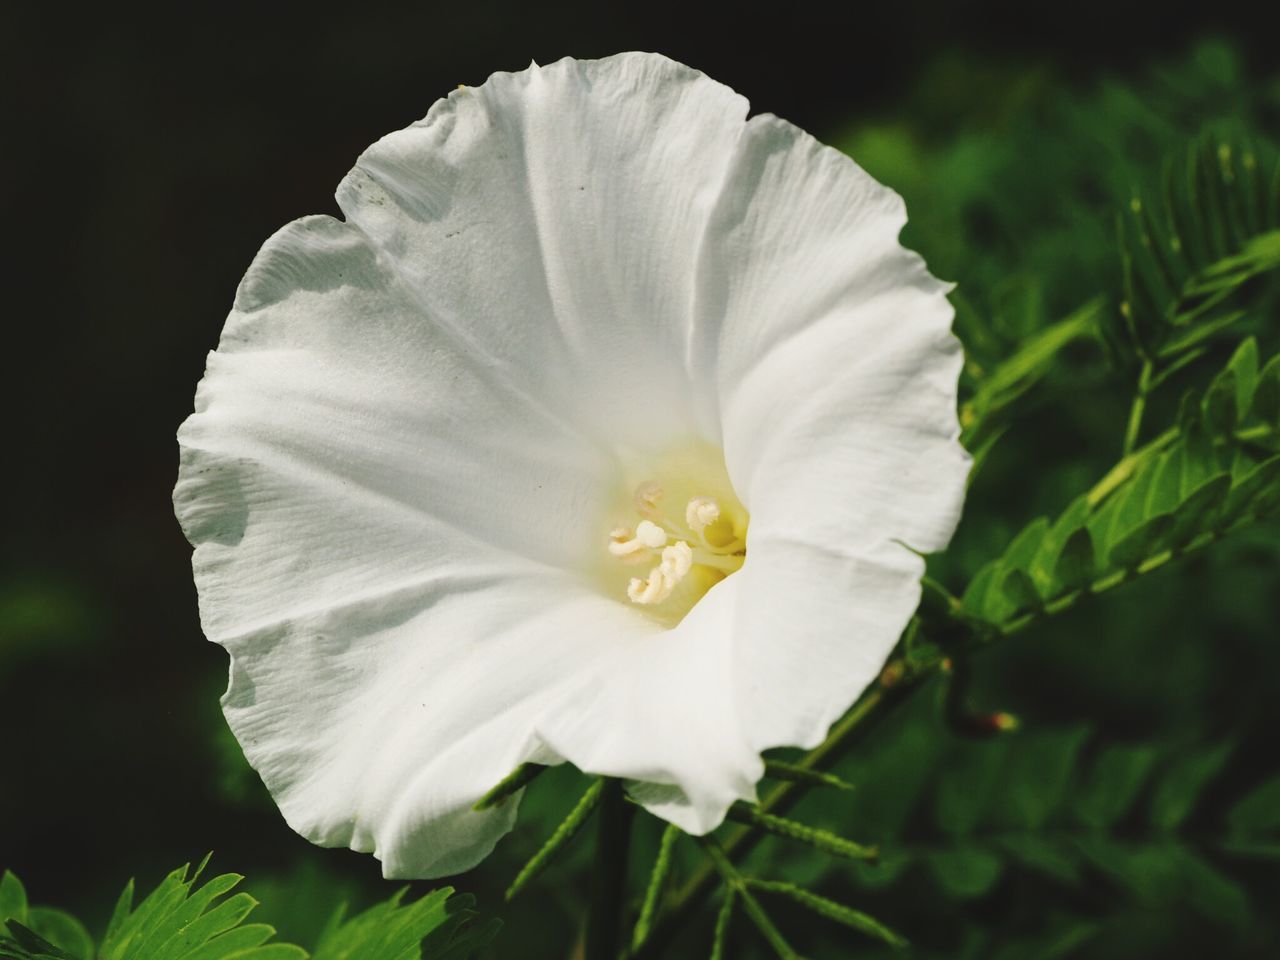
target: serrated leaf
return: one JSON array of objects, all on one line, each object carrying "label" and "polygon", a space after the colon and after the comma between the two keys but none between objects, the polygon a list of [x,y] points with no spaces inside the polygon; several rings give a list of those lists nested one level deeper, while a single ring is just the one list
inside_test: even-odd
[{"label": "serrated leaf", "polygon": [[1231,751],[1232,744],[1225,743],[1210,749],[1174,759],[1165,773],[1158,780],[1152,796],[1150,815],[1153,823],[1163,830],[1173,830],[1185,821],[1193,811],[1204,789],[1223,767]]},{"label": "serrated leaf", "polygon": [[[180,954],[205,942],[209,937],[240,922],[256,906],[256,901],[245,895],[225,901],[209,913],[205,912],[214,901],[238,885],[243,878],[235,874],[225,874],[211,879],[198,889],[149,932],[147,944],[136,951],[131,960],[151,960],[171,954]],[[213,917],[228,917],[223,928],[213,930]],[[244,908],[242,912],[227,905],[239,902]]]},{"label": "serrated leaf", "polygon": [[225,958],[238,957],[265,943],[275,932],[273,928],[265,924],[246,924],[222,933],[204,942],[196,948],[177,951],[170,956],[180,957],[184,960],[221,960]]},{"label": "serrated leaf", "polygon": [[436,889],[419,900],[402,904],[403,889],[389,899],[326,931],[313,954],[312,960],[414,960],[421,955],[431,960],[444,956],[461,958],[468,957],[488,943],[497,932],[498,926],[487,924],[461,929],[465,923],[475,917],[473,897],[455,894],[451,887]]},{"label": "serrated leaf", "polygon": [[1074,813],[1081,822],[1096,828],[1109,828],[1127,813],[1150,774],[1158,755],[1155,749],[1146,745],[1117,745],[1106,747],[1099,755],[1083,788],[1078,792]]},{"label": "serrated leaf", "polygon": [[136,908],[132,908],[132,880],[118,902],[99,953],[100,960],[304,960],[307,952],[290,944],[268,942],[275,930],[264,924],[241,925],[257,902],[243,892],[222,899],[241,879],[238,875],[226,874],[212,878],[193,892],[194,886],[208,858],[193,873],[185,866],[169,874]]}]

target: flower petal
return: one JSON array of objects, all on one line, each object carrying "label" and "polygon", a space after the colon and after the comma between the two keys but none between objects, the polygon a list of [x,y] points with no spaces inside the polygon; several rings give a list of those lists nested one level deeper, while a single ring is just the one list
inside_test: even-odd
[{"label": "flower petal", "polygon": [[389,876],[437,876],[470,868],[511,825],[516,803],[482,815],[468,809],[479,796],[522,760],[571,761],[589,771],[676,784],[690,829],[710,829],[733,800],[750,794],[760,761],[746,749],[733,714],[728,631],[706,622],[730,603],[706,604],[682,631],[665,632],[634,610],[589,590],[576,572],[599,545],[590,519],[604,512],[597,498],[611,491],[613,463],[570,425],[525,408],[460,348],[448,330],[423,321],[414,300],[356,227],[312,217],[287,227],[268,242],[247,275],[197,397],[197,411],[180,430],[183,459],[174,505],[192,543],[204,629],[234,657],[224,711],[241,744],[294,828],[318,843],[375,852]]},{"label": "flower petal", "polygon": [[734,660],[742,698],[752,704],[750,740],[758,749],[785,744],[812,746],[876,675],[918,602],[923,562],[906,548],[926,552],[944,547],[958,520],[970,460],[958,442],[956,395],[962,351],[953,335],[945,285],[928,275],[920,258],[900,246],[897,236],[906,219],[901,200],[846,158],[784,121],[763,115],[750,121],[711,227],[718,266],[703,276],[702,316],[723,318],[698,332],[703,366],[718,372],[726,459],[733,484],[753,517],[736,618],[739,648]]},{"label": "flower petal", "polygon": [[385,137],[364,153],[337,193],[349,221],[363,228],[420,298],[424,316],[459,333],[516,389],[557,409],[578,409],[585,430],[605,442],[667,442],[672,435],[713,433],[717,426],[698,405],[682,362],[693,323],[695,275],[703,237],[747,110],[747,101],[702,74],[655,54],[624,54],[598,61],[565,60],[519,73],[497,73],[480,87],[460,89],[435,105],[423,122]]}]

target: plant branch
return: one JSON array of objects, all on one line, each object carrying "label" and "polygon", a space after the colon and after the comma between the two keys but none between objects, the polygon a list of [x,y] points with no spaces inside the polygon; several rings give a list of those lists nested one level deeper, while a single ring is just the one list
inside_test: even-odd
[{"label": "plant branch", "polygon": [[590,909],[588,916],[585,946],[585,960],[616,960],[619,950],[623,903],[632,825],[635,807],[627,802],[620,779],[610,778],[604,781],[600,803],[598,842],[595,857]]},{"label": "plant branch", "polygon": [[1144,359],[1132,403],[1124,440],[1123,452],[1126,456],[1135,450],[1141,429],[1142,420],[1144,415],[1147,396],[1151,389],[1151,384],[1154,368],[1151,359]]},{"label": "plant branch", "polygon": [[719,874],[732,895],[742,900],[744,910],[781,960],[799,960],[798,954],[792,949],[759,902],[749,890],[747,881],[737,870],[724,850],[713,837],[704,837],[701,842],[714,871]]},{"label": "plant branch", "polygon": [[[796,765],[805,770],[820,770],[832,763],[863,738],[875,724],[905,699],[928,676],[938,669],[944,658],[937,658],[909,669],[899,660],[887,666],[878,686],[872,690],[833,728],[825,741],[805,755]],[[642,947],[630,955],[633,960],[664,956],[663,950],[677,929],[702,906],[717,886],[720,870],[712,864],[705,864],[681,886],[671,900],[671,906],[660,918]],[[755,808],[763,814],[785,814],[804,794],[804,785],[796,781],[779,784]],[[718,848],[731,863],[742,858],[759,843],[765,834],[755,827],[740,827],[731,833]]]}]

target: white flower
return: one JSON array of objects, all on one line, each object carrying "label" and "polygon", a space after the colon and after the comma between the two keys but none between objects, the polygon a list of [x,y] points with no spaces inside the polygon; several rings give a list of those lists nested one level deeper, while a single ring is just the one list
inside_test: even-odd
[{"label": "white flower", "polygon": [[516,803],[474,814],[472,803],[521,761],[571,762],[586,771],[623,777],[650,810],[696,834],[714,828],[735,799],[753,799],[765,748],[815,745],[877,673],[919,600],[920,551],[942,548],[956,524],[968,461],[957,440],[956,383],[961,358],[943,285],[896,238],[906,219],[901,200],[845,157],[772,115],[747,119],[748,103],[728,88],[661,56],[631,53],[592,62],[564,60],[454,91],[419,123],[384,138],[363,154],[336,194],[347,219],[305,217],[272,236],[248,270],[185,425],[175,505],[194,552],[204,631],[233,657],[224,708],[231,727],[293,828],[317,843],[375,852],[388,876],[430,877],[477,864],[513,822]]}]

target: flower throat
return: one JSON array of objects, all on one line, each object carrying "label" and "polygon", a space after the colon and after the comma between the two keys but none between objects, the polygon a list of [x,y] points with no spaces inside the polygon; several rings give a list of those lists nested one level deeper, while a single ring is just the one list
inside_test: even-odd
[{"label": "flower throat", "polygon": [[[612,563],[611,589],[652,618],[673,627],[710,588],[742,567],[745,560],[748,513],[736,496],[726,474],[719,451],[699,443],[675,455],[658,459],[649,477],[634,485],[625,506],[620,503],[605,546]],[[618,573],[626,573],[625,585],[618,583]]]}]

